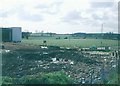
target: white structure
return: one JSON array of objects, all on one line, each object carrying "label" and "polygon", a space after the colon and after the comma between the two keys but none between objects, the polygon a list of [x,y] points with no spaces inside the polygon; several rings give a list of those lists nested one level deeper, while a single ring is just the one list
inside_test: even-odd
[{"label": "white structure", "polygon": [[12,41],[15,42],[21,42],[22,38],[22,34],[21,27],[11,27],[12,31]]}]

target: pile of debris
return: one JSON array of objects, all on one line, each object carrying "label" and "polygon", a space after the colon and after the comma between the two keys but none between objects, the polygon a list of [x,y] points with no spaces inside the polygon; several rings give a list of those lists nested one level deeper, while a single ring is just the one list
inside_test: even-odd
[{"label": "pile of debris", "polygon": [[92,81],[92,83],[100,82],[101,77],[100,72],[103,63],[102,60],[98,60],[98,58],[94,58],[89,54],[94,55],[94,57],[98,57],[93,53],[91,54],[89,51],[88,53],[80,51],[76,49],[66,48],[61,48],[57,46],[39,46],[39,48],[33,48],[26,49],[28,48],[22,49],[18,49],[10,51],[7,53],[3,53],[2,64],[2,65],[3,76],[18,77],[17,78],[21,77],[25,75],[36,75],[37,73],[44,72],[48,72],[61,71],[61,70],[65,71],[68,76],[71,77],[75,78],[78,82],[79,83],[91,83],[91,79]]}]

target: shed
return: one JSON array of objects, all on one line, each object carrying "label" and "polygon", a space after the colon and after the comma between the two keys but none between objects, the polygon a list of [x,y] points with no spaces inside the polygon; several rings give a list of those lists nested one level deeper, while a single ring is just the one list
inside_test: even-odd
[{"label": "shed", "polygon": [[0,28],[1,30],[0,31],[2,32],[0,32],[2,35],[2,41],[5,42],[21,42],[22,38],[22,36],[21,27],[13,27],[3,28],[4,27]]}]

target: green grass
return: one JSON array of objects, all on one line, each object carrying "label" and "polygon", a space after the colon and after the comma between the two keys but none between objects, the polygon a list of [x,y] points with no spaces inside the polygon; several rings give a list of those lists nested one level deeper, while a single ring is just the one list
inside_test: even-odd
[{"label": "green grass", "polygon": [[0,76],[0,86],[1,86],[2,82],[2,76]]},{"label": "green grass", "polygon": [[31,84],[74,84],[74,82],[75,80],[67,75],[62,71],[55,71],[57,72],[45,73],[41,73],[36,75],[32,75],[31,77],[31,75],[27,75],[20,78],[12,78],[8,76],[4,76],[3,79],[3,84],[24,84],[22,85]]},{"label": "green grass", "polygon": [[108,84],[118,84],[118,79],[119,75],[118,75],[117,71],[113,70],[111,70],[109,74],[109,80]]},{"label": "green grass", "polygon": [[[27,39],[23,39],[22,42],[22,43],[33,44],[39,45],[43,45],[43,40],[46,40],[47,41],[47,45],[59,46],[64,47],[73,47],[71,48],[76,47],[89,47],[93,45],[98,46],[114,46],[118,46],[118,40],[114,40],[102,39],[76,39],[70,38],[72,39],[68,39],[60,38],[62,39],[57,39],[54,37],[29,37],[28,41]],[[101,45],[101,41],[102,41],[102,45]]]}]

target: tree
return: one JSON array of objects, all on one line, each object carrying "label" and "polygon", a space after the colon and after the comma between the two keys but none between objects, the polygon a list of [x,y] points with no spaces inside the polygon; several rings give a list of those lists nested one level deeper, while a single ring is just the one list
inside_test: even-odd
[{"label": "tree", "polygon": [[41,36],[43,36],[44,31],[42,29],[41,33]]}]

